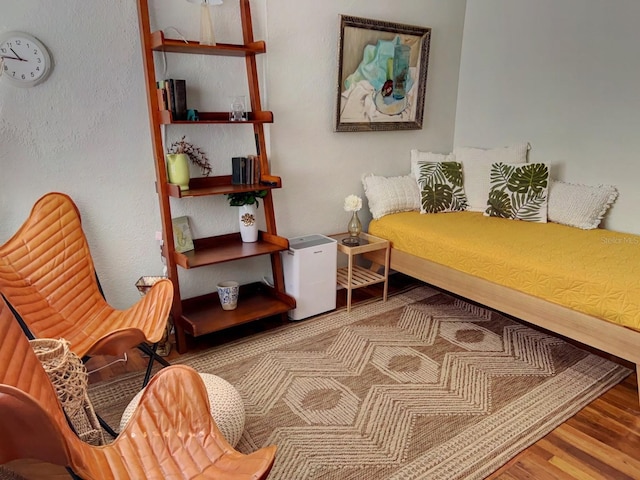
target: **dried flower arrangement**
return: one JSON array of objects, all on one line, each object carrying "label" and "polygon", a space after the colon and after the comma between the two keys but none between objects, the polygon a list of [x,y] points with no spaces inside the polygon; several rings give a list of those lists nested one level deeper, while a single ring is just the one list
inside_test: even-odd
[{"label": "dried flower arrangement", "polygon": [[208,176],[212,173],[212,168],[208,159],[203,150],[186,141],[186,137],[184,135],[180,140],[173,142],[167,150],[167,154],[180,154],[182,153],[187,155],[192,163],[200,168],[204,176]]}]

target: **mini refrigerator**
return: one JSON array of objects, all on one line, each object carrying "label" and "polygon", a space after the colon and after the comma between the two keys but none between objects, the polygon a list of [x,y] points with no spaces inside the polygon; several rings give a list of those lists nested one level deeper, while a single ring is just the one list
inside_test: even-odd
[{"label": "mini refrigerator", "polygon": [[318,234],[289,238],[289,250],[281,252],[284,274],[285,289],[287,293],[296,299],[296,308],[289,311],[289,319],[294,320],[301,320],[336,308],[337,240]]}]

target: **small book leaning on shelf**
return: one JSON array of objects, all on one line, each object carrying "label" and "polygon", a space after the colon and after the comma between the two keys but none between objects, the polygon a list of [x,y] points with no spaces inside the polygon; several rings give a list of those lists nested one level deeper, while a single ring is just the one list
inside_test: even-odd
[{"label": "small book leaning on shelf", "polygon": [[175,250],[179,253],[183,253],[194,249],[194,245],[189,223],[189,220],[187,216],[180,216],[172,219],[174,238]]}]

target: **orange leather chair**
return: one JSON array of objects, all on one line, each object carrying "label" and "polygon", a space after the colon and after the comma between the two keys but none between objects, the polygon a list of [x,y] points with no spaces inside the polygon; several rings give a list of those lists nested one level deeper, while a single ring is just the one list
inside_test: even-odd
[{"label": "orange leather chair", "polygon": [[[117,311],[107,303],[100,288],[88,244],[82,228],[79,211],[69,196],[61,193],[48,193],[36,202],[29,217],[13,237],[0,247],[0,292],[30,337],[51,338],[64,338],[69,341],[71,350],[84,360],[94,355],[119,355],[136,346],[150,356],[144,383],[148,383],[154,359],[168,367],[169,363],[155,354],[155,348],[163,335],[173,299],[172,282],[164,279],[155,284],[145,296],[129,309]],[[154,345],[151,349],[146,341]]]},{"label": "orange leather chair", "polygon": [[54,389],[25,336],[4,301],[0,299],[0,423],[0,464],[22,458],[31,458],[67,467],[75,478],[103,480],[128,479],[208,479],[225,480],[266,479],[274,461],[276,446],[265,447],[247,455],[239,453],[224,439],[210,414],[206,389],[199,375],[191,368],[180,365],[165,368],[155,375],[144,392],[139,405],[118,438],[106,446],[97,447],[81,442],[68,425]]}]

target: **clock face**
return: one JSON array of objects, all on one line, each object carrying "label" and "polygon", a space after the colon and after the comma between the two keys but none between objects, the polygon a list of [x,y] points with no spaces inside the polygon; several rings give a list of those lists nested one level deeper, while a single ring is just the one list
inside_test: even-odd
[{"label": "clock face", "polygon": [[45,80],[49,73],[51,64],[50,56],[45,46],[33,36],[22,32],[9,32],[4,34],[0,38],[0,55],[3,61],[2,72],[2,80],[6,79],[16,85],[26,87],[34,86]]}]

